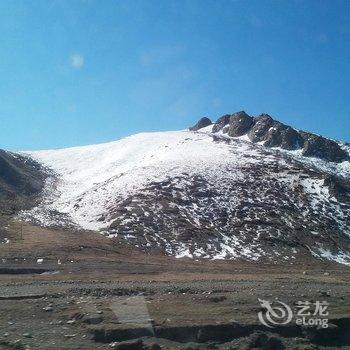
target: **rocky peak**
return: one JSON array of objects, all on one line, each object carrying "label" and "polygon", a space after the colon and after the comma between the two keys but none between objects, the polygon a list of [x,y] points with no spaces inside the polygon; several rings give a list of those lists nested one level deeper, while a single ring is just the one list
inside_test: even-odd
[{"label": "rocky peak", "polygon": [[231,115],[229,122],[229,126],[228,133],[229,136],[236,137],[241,136],[247,133],[253,125],[254,123],[254,118],[250,116],[246,113],[244,111],[240,111]]},{"label": "rocky peak", "polygon": [[[341,162],[349,159],[348,153],[340,147],[339,143],[311,133],[297,130],[272,118],[269,114],[263,113],[256,117],[250,116],[244,111],[240,111],[230,115],[226,114],[219,118],[213,126],[212,131],[214,133],[221,131],[232,137],[239,137],[247,134],[250,141],[262,143],[267,147],[278,147],[288,150],[293,150],[302,149],[302,156],[311,157],[315,157],[327,160],[333,162]],[[209,118],[204,117],[189,130],[195,131],[212,124]]]},{"label": "rocky peak", "polygon": [[329,161],[337,162],[341,162],[350,158],[346,151],[341,148],[338,143],[332,140],[324,138],[324,137],[310,133],[304,132],[300,132],[304,139],[303,156],[312,157],[316,157],[325,159]]},{"label": "rocky peak", "polygon": [[212,125],[212,121],[208,118],[206,117],[202,117],[195,125],[189,128],[192,131],[196,131],[202,128],[206,127],[210,125]]},{"label": "rocky peak", "polygon": [[231,115],[230,114],[226,114],[219,118],[215,123],[213,127],[212,132],[217,132],[221,130],[227,125],[229,124]]},{"label": "rocky peak", "polygon": [[266,135],[272,127],[276,122],[269,115],[265,114],[262,114],[256,118],[254,118],[254,124],[252,128],[250,130],[248,134],[249,139],[253,142],[258,142],[265,141]]}]

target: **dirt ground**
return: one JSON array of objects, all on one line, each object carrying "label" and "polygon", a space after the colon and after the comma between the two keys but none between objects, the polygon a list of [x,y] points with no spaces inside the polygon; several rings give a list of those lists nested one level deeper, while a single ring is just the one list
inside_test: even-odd
[{"label": "dirt ground", "polygon": [[[327,262],[303,261],[298,264],[285,265],[237,261],[177,259],[158,254],[147,254],[116,240],[112,240],[91,232],[72,232],[44,229],[16,221],[8,221],[5,233],[10,242],[6,244],[0,244],[0,349],[211,349],[350,349],[350,297],[349,293],[350,267]],[[318,302],[328,302],[327,312],[328,328],[296,325],[296,307],[298,301],[309,302],[314,306]],[[263,325],[257,316],[262,309],[259,299],[268,301],[280,306],[279,301],[289,305],[293,312],[293,319],[286,325],[273,324],[272,328]]]}]

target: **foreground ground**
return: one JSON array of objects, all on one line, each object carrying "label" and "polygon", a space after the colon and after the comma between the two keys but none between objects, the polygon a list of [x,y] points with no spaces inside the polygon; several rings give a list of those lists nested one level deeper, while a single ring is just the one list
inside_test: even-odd
[{"label": "foreground ground", "polygon": [[[11,242],[0,246],[1,259],[0,268],[0,349],[210,349],[327,349],[350,348],[350,298],[349,291],[350,267],[324,262],[307,261],[297,264],[285,264],[249,263],[241,261],[219,261],[176,259],[157,254],[149,255],[115,241],[88,232],[70,233],[54,230],[46,230],[10,221],[7,235]],[[314,303],[326,301],[328,305],[329,328],[296,326],[295,317],[286,325],[269,328],[261,324],[257,314],[262,310],[258,299],[277,302],[282,301],[290,306],[295,313],[297,301]]]}]

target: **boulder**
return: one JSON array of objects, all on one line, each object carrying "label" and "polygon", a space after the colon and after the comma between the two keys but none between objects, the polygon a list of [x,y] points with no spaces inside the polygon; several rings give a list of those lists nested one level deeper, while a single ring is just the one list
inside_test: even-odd
[{"label": "boulder", "polygon": [[83,323],[92,324],[98,324],[102,322],[103,321],[103,317],[100,315],[94,315],[86,314],[88,315],[84,315],[83,319],[82,317],[82,321]]},{"label": "boulder", "polygon": [[115,345],[113,348],[116,350],[142,350],[143,348],[143,341],[140,339],[136,339],[138,340],[125,341],[117,343]]},{"label": "boulder", "polygon": [[285,348],[281,340],[278,336],[276,336],[269,334],[264,333],[260,331],[257,331],[250,335],[247,346],[248,349],[261,349],[278,350],[282,350]]},{"label": "boulder", "polygon": [[303,138],[300,135],[296,130],[288,126],[282,130],[281,133],[282,142],[281,143],[281,148],[289,150],[294,150],[303,148],[304,142]]},{"label": "boulder", "polygon": [[209,301],[211,302],[218,303],[226,300],[228,298],[225,296],[211,296],[213,297],[209,297]]}]

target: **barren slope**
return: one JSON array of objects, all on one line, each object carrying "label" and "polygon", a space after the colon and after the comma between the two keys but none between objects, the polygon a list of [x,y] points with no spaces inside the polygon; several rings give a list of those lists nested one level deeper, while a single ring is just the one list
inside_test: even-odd
[{"label": "barren slope", "polygon": [[[349,165],[347,147],[322,138],[315,140],[322,145],[332,145],[332,152],[319,153],[319,158],[302,156],[305,148],[313,150],[316,145],[308,146],[314,136],[308,133],[307,141],[303,141],[303,150],[283,149],[285,143],[292,144],[294,139],[277,137],[282,143],[277,148],[266,144],[267,140],[273,144],[276,136],[268,133],[264,142],[251,139],[248,130],[233,137],[222,131],[224,124],[214,130],[212,125],[199,128],[194,131],[181,131],[137,134],[111,143],[65,149],[24,153],[57,173],[48,180],[42,204],[21,215],[44,225],[71,225],[93,230],[98,230],[110,236],[116,235],[131,244],[144,250],[160,250],[179,257],[237,258],[279,260],[291,262],[306,254],[350,264],[350,237]],[[230,128],[238,117],[234,115],[228,122]],[[260,119],[253,119],[253,128]]]}]

